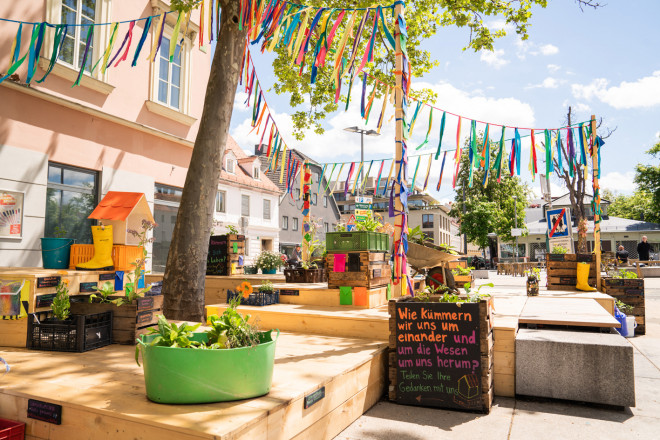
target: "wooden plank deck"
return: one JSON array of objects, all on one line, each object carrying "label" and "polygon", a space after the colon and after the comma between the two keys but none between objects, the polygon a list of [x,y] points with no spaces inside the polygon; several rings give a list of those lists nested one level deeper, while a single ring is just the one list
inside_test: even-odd
[{"label": "wooden plank deck", "polygon": [[[0,412],[3,417],[27,423],[27,439],[73,440],[91,438],[162,440],[167,439],[247,439],[332,438],[361,415],[383,395],[385,384],[386,343],[371,340],[283,333],[277,343],[275,367],[271,392],[266,396],[234,402],[196,405],[167,405],[150,402],[146,397],[142,368],[135,365],[133,347],[113,345],[82,354],[30,351],[23,349],[0,348],[0,356],[11,364],[11,372],[3,376],[0,386]],[[31,398],[63,405],[61,426],[26,418],[27,400]],[[303,397],[325,385],[326,397],[308,409],[303,408]]]},{"label": "wooden plank deck", "polygon": [[593,299],[587,298],[545,298],[540,296],[528,298],[522,311],[519,318],[519,323],[524,324],[536,324],[591,327],[620,327],[620,323]]}]

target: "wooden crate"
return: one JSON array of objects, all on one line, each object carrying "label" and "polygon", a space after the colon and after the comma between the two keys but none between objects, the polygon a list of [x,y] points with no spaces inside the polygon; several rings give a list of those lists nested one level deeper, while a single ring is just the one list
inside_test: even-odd
[{"label": "wooden crate", "polygon": [[452,274],[454,278],[455,286],[457,288],[462,288],[464,287],[466,283],[470,283],[471,286],[474,286],[474,278],[472,274],[468,275],[458,275]]},{"label": "wooden crate", "polygon": [[[493,298],[485,298],[479,303],[481,371],[481,393],[483,405],[482,409],[485,413],[489,412],[494,398],[495,360],[495,340],[493,332]],[[396,311],[396,307],[397,299],[393,299],[388,302],[390,336],[389,337],[389,368],[388,375],[389,381],[388,396],[390,400],[396,401],[397,397],[397,383],[398,379],[397,375],[398,365],[396,331],[397,322]]]},{"label": "wooden crate", "polygon": [[98,313],[110,310],[113,311],[113,343],[133,345],[136,343],[136,339],[139,335],[146,334],[149,328],[158,323],[158,315],[162,313],[163,295],[156,295],[154,296],[147,296],[139,299],[130,304],[125,304],[119,307],[111,303],[102,303],[76,302],[71,304],[71,312],[77,314],[83,314]]},{"label": "wooden crate", "polygon": [[365,287],[369,289],[386,285],[390,283],[391,277],[391,270],[387,253],[383,252],[366,251],[346,253],[346,263],[344,272],[334,272],[334,266],[335,256],[342,253],[327,254],[326,259],[326,264],[328,279],[328,288],[334,288],[346,286],[357,287]]},{"label": "wooden crate", "polygon": [[645,298],[644,279],[616,279],[605,277],[601,279],[602,291],[618,300],[634,307],[631,315],[635,317],[637,323],[636,334],[645,334]]},{"label": "wooden crate", "polygon": [[207,258],[207,270],[206,275],[228,276],[233,275],[242,275],[244,272],[245,235],[225,234],[227,235],[211,236],[209,242],[209,252]]},{"label": "wooden crate", "polygon": [[[578,261],[585,262],[589,262],[590,267],[588,284],[592,286],[596,285],[597,270],[593,255],[589,254],[564,254],[562,255],[553,255],[547,262],[547,286],[548,290],[576,290],[577,278],[577,267]],[[562,261],[557,261],[560,257]]]},{"label": "wooden crate", "polygon": [[[122,245],[113,245],[112,257],[115,270],[131,271],[136,267],[133,263],[142,258],[142,247],[138,246]],[[90,244],[74,244],[71,248],[69,267],[70,270],[74,270],[77,265],[89,261],[94,255],[94,245]]]}]

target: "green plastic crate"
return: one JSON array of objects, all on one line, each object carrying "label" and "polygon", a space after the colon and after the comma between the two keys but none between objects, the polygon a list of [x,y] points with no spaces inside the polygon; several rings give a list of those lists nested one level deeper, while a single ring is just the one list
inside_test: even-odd
[{"label": "green plastic crate", "polygon": [[351,251],[380,251],[389,252],[389,237],[386,233],[368,232],[332,232],[326,234],[326,247],[328,252]]}]

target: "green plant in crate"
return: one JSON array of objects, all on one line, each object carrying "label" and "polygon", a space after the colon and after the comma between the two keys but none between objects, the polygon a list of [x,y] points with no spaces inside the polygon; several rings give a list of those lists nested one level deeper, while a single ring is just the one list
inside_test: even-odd
[{"label": "green plant in crate", "polygon": [[254,346],[259,344],[259,332],[257,326],[249,323],[250,315],[242,315],[236,309],[240,302],[240,297],[234,297],[229,302],[229,307],[224,311],[222,315],[213,315],[209,317],[211,329],[207,332],[208,338],[208,348],[236,348]]},{"label": "green plant in crate", "polygon": [[273,293],[274,291],[273,283],[269,280],[266,280],[262,282],[262,283],[259,287],[258,291],[261,293]]},{"label": "green plant in crate", "polygon": [[634,309],[634,307],[623,302],[617,299],[616,298],[615,303],[616,306],[622,313],[627,314],[631,314]]},{"label": "green plant in crate", "polygon": [[540,272],[541,272],[540,268],[533,267],[528,270],[524,271],[525,275],[527,275],[528,279],[528,281],[538,283],[540,280]]},{"label": "green plant in crate", "polygon": [[91,294],[89,298],[89,302],[92,303],[95,299],[99,299],[99,303],[110,303],[113,301],[108,298],[115,293],[113,282],[107,281],[102,285],[102,288],[95,291],[101,295]]},{"label": "green plant in crate", "polygon": [[126,282],[124,288],[125,294],[124,298],[120,298],[110,301],[118,306],[131,303],[137,299],[142,297],[151,289],[151,285],[141,290],[137,287],[140,279],[148,272],[143,269],[148,259],[148,253],[145,245],[154,241],[154,237],[148,238],[148,233],[156,227],[156,223],[143,219],[142,222],[142,227],[140,231],[131,229],[127,229],[128,233],[139,239],[138,245],[142,250],[142,257],[136,261],[131,263],[135,267],[132,273],[128,277],[128,282]]},{"label": "green plant in crate", "polygon": [[470,266],[464,268],[460,266],[457,266],[456,268],[452,270],[453,275],[465,276],[469,276],[471,273],[475,268],[476,267]]},{"label": "green plant in crate", "polygon": [[265,270],[272,270],[281,267],[283,263],[280,254],[270,251],[262,251],[257,257],[255,262],[255,266],[260,269]]},{"label": "green plant in crate", "polygon": [[239,233],[238,229],[233,225],[227,225],[226,227],[228,234],[233,235],[238,235]]},{"label": "green plant in crate", "polygon": [[616,279],[637,279],[638,277],[636,273],[637,272],[626,270],[621,270],[616,269],[608,271],[608,275],[613,278]]},{"label": "green plant in crate", "polygon": [[467,302],[479,302],[481,299],[490,297],[492,295],[484,293],[480,293],[480,290],[485,287],[494,287],[493,283],[484,284],[478,287],[474,293],[472,293],[471,283],[465,283],[464,288],[466,292],[467,298]]},{"label": "green plant in crate", "polygon": [[383,225],[376,217],[368,217],[361,221],[356,223],[355,230],[359,232],[375,232],[379,230]]},{"label": "green plant in crate", "polygon": [[53,312],[53,314],[57,320],[63,321],[67,320],[70,315],[70,306],[69,289],[68,287],[69,283],[69,279],[62,279],[58,284],[56,288],[56,294],[51,305],[51,309]]},{"label": "green plant in crate", "polygon": [[409,242],[413,242],[419,244],[423,244],[423,243],[427,238],[426,234],[422,231],[419,225],[412,228],[408,228],[408,238]]},{"label": "green plant in crate", "polygon": [[552,250],[551,254],[564,254],[568,253],[568,249],[564,247],[560,246],[555,246]]}]

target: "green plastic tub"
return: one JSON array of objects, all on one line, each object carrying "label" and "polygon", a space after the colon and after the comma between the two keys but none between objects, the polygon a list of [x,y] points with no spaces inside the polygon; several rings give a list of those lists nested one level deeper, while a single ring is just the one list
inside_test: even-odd
[{"label": "green plastic tub", "polygon": [[[205,350],[156,346],[140,346],[143,364],[147,397],[156,403],[181,404],[193,404],[230,401],[251,398],[267,394],[270,390],[274,365],[275,345],[280,332],[276,329],[278,335],[272,340],[271,331],[260,333],[260,344],[254,347],[213,350]],[[206,341],[207,337],[205,333],[196,333],[192,339],[199,341]],[[155,335],[141,335],[142,342],[149,343]]]},{"label": "green plastic tub", "polygon": [[389,252],[389,237],[387,233],[367,232],[331,232],[326,234],[326,248],[328,252],[353,251],[380,251]]}]

